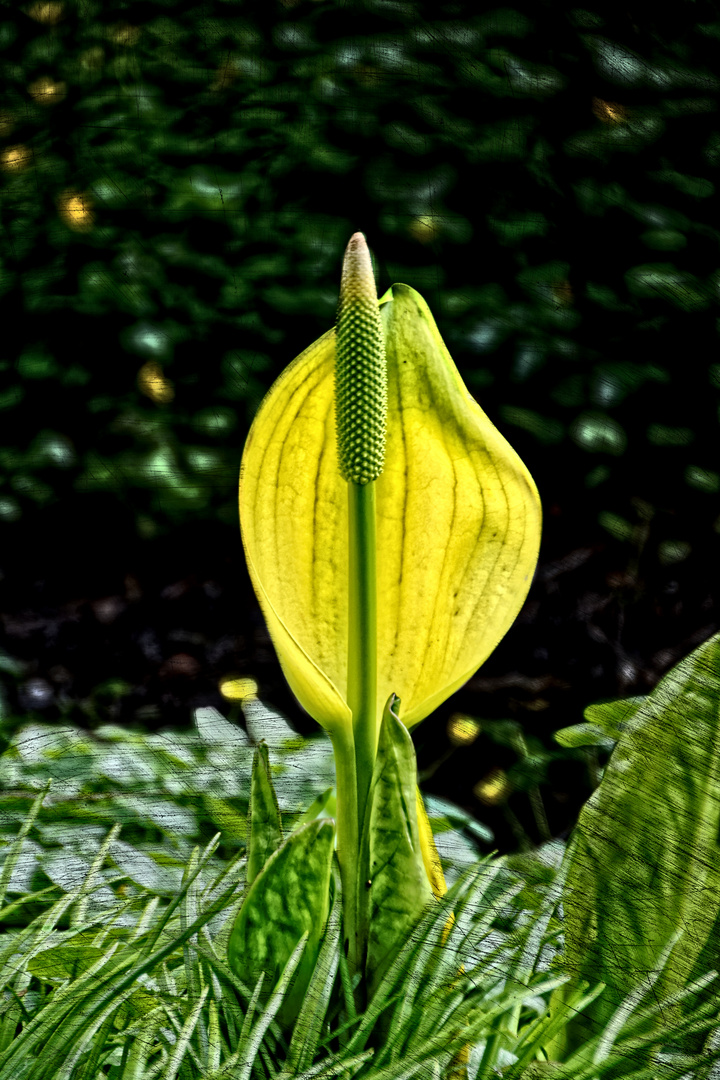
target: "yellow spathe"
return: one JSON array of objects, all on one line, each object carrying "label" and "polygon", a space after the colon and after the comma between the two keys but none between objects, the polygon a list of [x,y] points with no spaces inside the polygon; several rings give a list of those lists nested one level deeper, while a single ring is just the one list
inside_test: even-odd
[{"label": "yellow spathe", "polygon": [[[525,465],[466,390],[423,298],[410,287],[396,283],[380,301],[388,371],[387,441],[384,471],[376,481],[378,612],[378,716],[392,691],[402,699],[404,724],[411,729],[466,682],[493,650],[515,620],[529,589],[537,560],[541,529],[541,508],[537,489]],[[243,456],[240,484],[240,522],[249,571],[288,683],[305,710],[330,732],[352,723],[347,701],[347,486],[338,469],[334,407],[335,329],[316,341],[290,364],[265,397],[250,431]]]}]

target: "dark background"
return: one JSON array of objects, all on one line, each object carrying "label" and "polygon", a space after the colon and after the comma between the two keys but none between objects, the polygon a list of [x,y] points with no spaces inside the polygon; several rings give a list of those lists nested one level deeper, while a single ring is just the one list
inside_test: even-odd
[{"label": "dark background", "polygon": [[[379,294],[397,280],[421,291],[471,392],[531,469],[544,503],[544,536],[536,579],[516,625],[477,675],[414,734],[425,790],[450,798],[493,828],[500,851],[543,837],[526,792],[538,781],[552,836],[566,833],[593,784],[582,753],[560,749],[550,737],[598,700],[647,693],[670,667],[719,628],[720,464],[718,457],[720,266],[719,5],[701,0],[668,5],[515,3],[511,8],[443,2],[304,0],[265,3],[77,2],[0,5],[3,102],[0,112],[0,299],[3,333],[0,372],[0,669],[5,737],[29,718],[94,726],[109,721],[146,728],[187,727],[198,705],[230,711],[218,685],[232,676],[253,676],[264,701],[280,708],[302,733],[315,730],[286,687],[246,574],[237,520],[236,488],[243,443],[260,399],[289,361],[333,324],[343,249],[354,230],[364,231],[376,262]],[[458,712],[481,721],[475,740],[454,749],[447,723]]]}]

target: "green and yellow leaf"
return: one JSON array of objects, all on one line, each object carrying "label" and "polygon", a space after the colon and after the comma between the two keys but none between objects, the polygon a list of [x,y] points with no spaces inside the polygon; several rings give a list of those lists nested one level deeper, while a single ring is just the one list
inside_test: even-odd
[{"label": "green and yellow leaf", "polygon": [[289,993],[285,997],[279,1016],[283,1023],[290,1024],[297,1015],[318,956],[321,938],[328,918],[331,869],[335,836],[334,823],[326,818],[305,825],[291,834],[269,858],[252,883],[238,915],[229,940],[228,957],[231,968],[247,984],[254,986],[261,972],[266,974],[264,986],[268,995],[274,988],[303,933],[307,932],[309,936]]},{"label": "green and yellow leaf", "polygon": [[400,702],[389,700],[383,714],[377,754],[369,798],[369,814],[364,825],[361,846],[361,873],[358,887],[366,893],[367,946],[366,973],[370,997],[396,952],[407,940],[433,897],[421,850],[416,798],[417,784],[417,767],[413,744],[406,728],[393,710]]}]

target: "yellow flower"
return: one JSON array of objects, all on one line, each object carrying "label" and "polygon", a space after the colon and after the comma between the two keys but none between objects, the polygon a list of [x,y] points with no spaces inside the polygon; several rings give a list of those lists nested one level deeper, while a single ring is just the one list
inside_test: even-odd
[{"label": "yellow flower", "polygon": [[[377,716],[393,691],[402,701],[402,720],[410,730],[462,686],[486,659],[513,623],[528,593],[537,560],[541,529],[541,508],[537,489],[526,467],[465,388],[424,299],[409,286],[396,283],[379,302],[385,342],[388,380],[386,449],[383,471],[376,480],[377,564]],[[340,474],[336,441],[334,364],[336,334],[333,328],[296,358],[273,385],[254,420],[243,454],[239,498],[242,535],[250,575],[286,678],[299,703],[330,733],[353,724],[347,700],[348,616],[347,484]]]}]

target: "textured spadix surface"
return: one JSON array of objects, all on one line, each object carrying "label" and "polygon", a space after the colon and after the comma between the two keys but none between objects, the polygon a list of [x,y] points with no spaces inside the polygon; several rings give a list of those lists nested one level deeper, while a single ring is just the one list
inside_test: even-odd
[{"label": "textured spadix surface", "polygon": [[[541,528],[540,496],[525,465],[466,390],[423,298],[410,287],[396,283],[379,302],[385,337],[388,383],[387,431],[384,469],[376,483],[378,596],[378,716],[392,691],[402,698],[402,721],[411,729],[461,686],[485,660],[512,624],[527,594],[537,560]],[[243,456],[240,485],[240,524],[250,574],[286,677],[302,706],[329,731],[352,720],[347,703],[347,484],[339,473],[334,408],[335,329],[316,341],[290,364],[267,394],[252,425]]]},{"label": "textured spadix surface", "polygon": [[335,405],[337,414],[338,456],[340,471],[344,479],[362,485],[377,479],[383,470],[386,427],[387,399],[387,377],[382,325],[370,255],[363,235],[357,232],[351,239],[344,259],[337,324],[336,328]]}]

